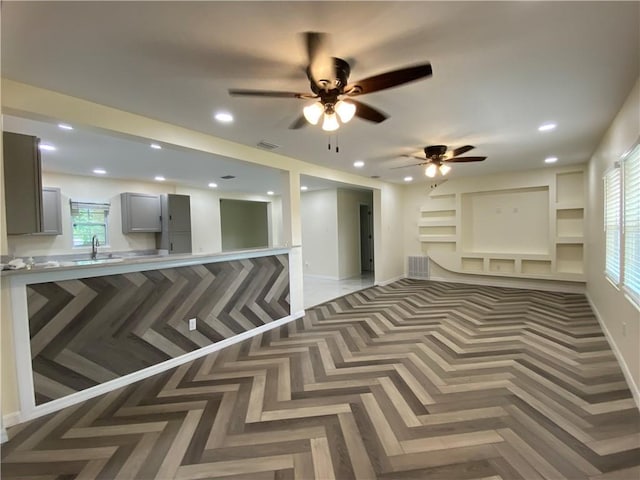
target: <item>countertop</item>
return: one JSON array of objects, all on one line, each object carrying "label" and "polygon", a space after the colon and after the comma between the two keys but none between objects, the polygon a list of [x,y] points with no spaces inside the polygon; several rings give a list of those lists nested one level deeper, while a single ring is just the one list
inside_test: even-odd
[{"label": "countertop", "polygon": [[109,255],[101,254],[95,262],[83,256],[71,261],[60,261],[55,265],[43,263],[37,263],[30,269],[24,268],[13,270],[4,270],[0,273],[1,277],[34,276],[39,277],[43,274],[61,273],[66,272],[70,274],[77,273],[79,277],[85,277],[96,276],[113,273],[122,273],[140,270],[150,270],[162,268],[183,266],[214,262],[235,260],[279,254],[288,253],[290,248],[282,246],[268,248],[246,249],[231,251],[208,253],[176,254],[133,256],[125,256],[113,255],[110,259]]}]

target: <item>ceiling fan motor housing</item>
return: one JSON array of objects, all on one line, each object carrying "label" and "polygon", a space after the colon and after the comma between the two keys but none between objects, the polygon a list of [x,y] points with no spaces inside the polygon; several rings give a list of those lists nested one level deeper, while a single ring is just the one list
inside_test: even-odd
[{"label": "ceiling fan motor housing", "polygon": [[324,92],[330,92],[335,89],[336,96],[342,93],[343,89],[347,84],[350,73],[350,65],[344,60],[339,58],[333,57],[335,78],[331,79],[322,79],[314,80],[311,75],[310,69],[308,66],[306,72],[310,82],[310,87],[314,94],[319,95]]},{"label": "ceiling fan motor housing", "polygon": [[441,157],[444,156],[447,150],[447,146],[445,145],[431,145],[433,146],[428,146],[424,148],[424,151],[427,158]]}]

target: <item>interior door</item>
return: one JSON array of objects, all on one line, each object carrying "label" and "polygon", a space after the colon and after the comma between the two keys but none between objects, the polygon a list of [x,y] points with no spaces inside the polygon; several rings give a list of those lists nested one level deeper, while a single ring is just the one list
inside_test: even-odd
[{"label": "interior door", "polygon": [[361,272],[374,272],[373,249],[373,221],[371,208],[367,205],[360,205],[360,232]]}]

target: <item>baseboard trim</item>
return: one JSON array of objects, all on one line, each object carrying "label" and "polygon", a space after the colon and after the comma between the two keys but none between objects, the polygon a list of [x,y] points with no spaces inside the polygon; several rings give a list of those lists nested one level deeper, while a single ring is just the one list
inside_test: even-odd
[{"label": "baseboard trim", "polygon": [[3,431],[6,427],[10,427],[19,423],[21,423],[21,416],[20,412],[16,411],[17,412],[13,412],[3,415],[2,418],[2,423]]},{"label": "baseboard trim", "polygon": [[3,418],[3,424],[9,426],[34,419],[90,399],[171,369],[206,355],[217,351],[293,321],[304,316],[306,311],[302,310],[293,314],[242,333],[200,349],[146,368],[90,388],[47,403],[36,407],[32,410],[27,412],[15,412]]},{"label": "baseboard trim", "polygon": [[407,277],[403,274],[398,276],[397,276],[390,279],[378,282],[374,282],[376,286],[385,286],[395,282],[403,279]]},{"label": "baseboard trim", "polygon": [[600,313],[591,298],[588,292],[585,295],[595,315],[598,322],[604,333],[608,343],[614,354],[621,368],[627,384],[631,392],[638,410],[640,410],[640,388],[635,382],[633,378],[626,362],[606,325]]},{"label": "baseboard trim", "polygon": [[524,281],[520,282],[515,286],[512,282],[489,279],[477,279],[471,278],[455,279],[444,277],[430,276],[428,280],[450,283],[458,283],[474,285],[492,286],[506,288],[516,288],[556,292],[586,294],[586,289],[584,285],[574,285],[576,286],[558,284],[557,282],[547,285]]}]

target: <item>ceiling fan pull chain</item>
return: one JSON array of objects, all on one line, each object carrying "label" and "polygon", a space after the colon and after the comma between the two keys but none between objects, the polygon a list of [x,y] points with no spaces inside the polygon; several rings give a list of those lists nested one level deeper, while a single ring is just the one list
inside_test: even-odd
[{"label": "ceiling fan pull chain", "polygon": [[329,135],[328,138],[328,149],[330,152],[331,148],[331,135]]},{"label": "ceiling fan pull chain", "polygon": [[339,153],[338,136],[338,135],[336,132],[336,153]]}]

